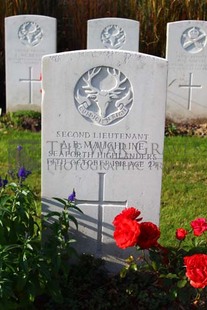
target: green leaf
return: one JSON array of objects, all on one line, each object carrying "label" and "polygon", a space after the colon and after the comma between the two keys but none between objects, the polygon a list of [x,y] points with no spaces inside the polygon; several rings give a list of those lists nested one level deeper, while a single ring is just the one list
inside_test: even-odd
[{"label": "green leaf", "polygon": [[137,271],[138,269],[137,264],[136,263],[132,263],[130,266],[130,269],[134,271]]},{"label": "green leaf", "polygon": [[31,250],[32,252],[33,250],[33,246],[32,248],[31,244],[27,243],[26,246],[26,248]]},{"label": "green leaf", "polygon": [[77,256],[78,257],[77,251],[72,247],[69,245],[69,248],[67,248],[68,254],[71,256]]},{"label": "green leaf", "polygon": [[10,251],[10,250],[18,248],[21,248],[22,246],[17,244],[13,244],[11,245],[5,246],[2,252]]},{"label": "green leaf", "polygon": [[164,274],[160,275],[160,278],[173,279],[178,279],[179,277],[175,274],[169,273],[166,275]]},{"label": "green leaf", "polygon": [[15,183],[13,182],[9,184],[11,185],[10,186],[14,188],[15,189],[19,186]]},{"label": "green leaf", "polygon": [[157,265],[155,261],[152,261],[151,264],[154,270],[157,271],[158,269]]},{"label": "green leaf", "polygon": [[177,286],[178,288],[182,288],[186,286],[184,285],[186,285],[188,281],[186,279],[182,279],[184,280],[181,280],[177,282]]},{"label": "green leaf", "polygon": [[67,201],[66,199],[56,198],[58,197],[54,197],[51,199],[53,199],[61,203],[61,204],[66,205]]},{"label": "green leaf", "polygon": [[27,276],[24,274],[22,274],[18,276],[16,284],[17,286],[17,288],[19,292],[23,290],[24,289],[27,282]]},{"label": "green leaf", "polygon": [[60,212],[56,211],[50,211],[52,212],[48,212],[45,216],[44,214],[43,219],[47,219],[54,216],[58,216],[58,217],[62,214]]},{"label": "green leaf", "polygon": [[125,258],[125,262],[129,264],[133,262],[134,261],[134,257],[132,255],[130,256],[126,259]]},{"label": "green leaf", "polygon": [[78,223],[75,217],[71,215],[68,215],[69,220],[71,220],[75,225],[78,230]]},{"label": "green leaf", "polygon": [[125,278],[129,267],[127,266],[126,266],[123,268],[122,269],[120,272],[120,276],[121,278]]},{"label": "green leaf", "polygon": [[10,198],[10,196],[2,196],[4,197],[0,197],[0,205],[3,206],[5,205]]},{"label": "green leaf", "polygon": [[69,207],[71,208],[78,211],[79,212],[83,214],[84,214],[82,210],[78,207],[74,205],[70,206]]}]

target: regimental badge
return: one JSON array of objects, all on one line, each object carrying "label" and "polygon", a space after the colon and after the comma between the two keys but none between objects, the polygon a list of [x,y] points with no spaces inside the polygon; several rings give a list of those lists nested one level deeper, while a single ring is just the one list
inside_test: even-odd
[{"label": "regimental badge", "polygon": [[192,27],[187,29],[183,32],[183,33],[181,37],[181,44],[182,46],[187,52],[192,53],[197,53],[201,51],[202,51],[206,44],[207,38],[206,39],[206,34],[201,28],[197,27]]},{"label": "regimental badge", "polygon": [[116,123],[122,119],[127,115],[131,108],[133,103],[133,91],[132,86],[128,78],[121,72],[117,69],[110,67],[102,66],[98,66],[100,67],[95,67],[86,72],[78,81],[75,88],[74,96],[76,107],[80,114],[88,121],[96,125],[103,126],[111,125]]},{"label": "regimental badge", "polygon": [[18,36],[22,44],[29,46],[34,46],[38,45],[43,37],[43,33],[39,25],[38,26],[35,22],[29,21],[27,21],[20,26],[18,32]]},{"label": "regimental badge", "polygon": [[116,25],[110,25],[106,27],[105,27],[101,34],[101,40],[104,46],[109,49],[118,49],[122,47],[126,41],[126,35],[123,29],[120,27]]}]

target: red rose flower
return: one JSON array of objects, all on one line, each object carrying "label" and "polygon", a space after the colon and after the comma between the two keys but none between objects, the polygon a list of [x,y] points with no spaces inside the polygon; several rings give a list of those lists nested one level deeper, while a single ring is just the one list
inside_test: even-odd
[{"label": "red rose flower", "polygon": [[123,218],[115,227],[114,236],[117,246],[123,249],[126,249],[124,248],[135,246],[137,242],[137,239],[140,233],[140,229],[139,226],[140,226],[137,222],[137,221],[125,218]]},{"label": "red rose flower", "polygon": [[205,288],[203,287],[207,286],[207,255],[205,254],[195,254],[193,255],[184,257],[184,263],[186,267],[186,275],[190,281],[190,283],[193,287],[198,288]]},{"label": "red rose flower", "polygon": [[184,240],[185,238],[188,233],[188,231],[182,228],[180,228],[176,230],[176,238],[179,240]]},{"label": "red rose flower", "polygon": [[160,231],[159,229],[154,223],[150,222],[144,222],[140,223],[140,234],[138,238],[137,244],[140,248],[144,249],[148,249],[151,247],[156,246],[158,245],[157,240],[159,239],[160,235]]},{"label": "red rose flower", "polygon": [[115,226],[119,224],[123,219],[124,218],[130,219],[133,220],[140,221],[141,219],[142,218],[137,219],[137,218],[140,214],[141,212],[135,208],[133,207],[128,207],[130,208],[125,208],[121,213],[114,218],[113,225]]},{"label": "red rose flower", "polygon": [[205,218],[200,218],[196,219],[191,222],[191,226],[193,230],[195,236],[199,236],[203,234],[203,232],[207,231],[207,223]]}]

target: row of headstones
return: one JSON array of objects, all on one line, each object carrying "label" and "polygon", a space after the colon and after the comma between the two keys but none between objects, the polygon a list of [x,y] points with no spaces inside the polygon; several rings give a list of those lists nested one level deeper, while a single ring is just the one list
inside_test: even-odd
[{"label": "row of headstones", "polygon": [[[6,74],[6,101],[7,111],[28,109],[41,110],[41,59],[43,55],[54,53],[56,52],[56,19],[50,17],[34,15],[20,15],[5,18],[5,25]],[[206,44],[207,22],[203,21],[181,21],[168,24],[167,35],[167,45],[166,58],[168,61],[168,74],[167,105],[166,115],[172,119],[179,121],[183,120],[207,117],[207,103],[206,99],[207,91],[207,55]],[[88,21],[87,49],[113,49],[133,51],[137,52],[139,44],[139,22],[132,20],[117,18],[103,18]]]},{"label": "row of headstones", "polygon": [[[131,253],[117,249],[113,239],[113,218],[125,207],[134,205],[139,208],[145,221],[151,221],[159,225],[165,114],[165,108],[167,92],[167,60],[133,51],[138,47],[138,22],[119,19],[103,19],[89,22],[88,47],[91,49],[53,54],[43,56],[42,65],[42,187],[43,211],[62,208],[55,202],[50,197],[67,197],[74,187],[77,197],[76,203],[83,210],[84,215],[75,214],[79,224],[79,230],[74,237],[78,240],[77,249],[81,252],[85,252],[99,256],[116,265]],[[193,112],[195,92],[204,89],[204,67],[198,64],[197,57],[204,60],[205,41],[204,22],[193,24],[189,21],[186,27],[186,22],[168,25],[169,38],[168,43],[168,56],[173,49],[180,60],[179,66],[169,66],[169,88],[175,101],[182,105],[187,92],[190,98],[190,108],[186,111]],[[45,38],[56,33],[49,24],[51,20],[55,29],[54,19],[46,21],[43,16],[35,20],[27,17],[19,23],[18,17],[10,17],[7,21],[7,52],[9,40],[9,22],[14,18],[13,27],[18,29],[18,40],[13,38],[13,46],[10,57],[11,67],[16,60],[14,89],[19,85],[29,85],[30,107],[33,103],[32,98],[34,91],[32,87],[37,84],[34,77],[40,75],[40,69],[34,69],[35,61],[31,63],[29,61],[44,52],[43,44],[47,46]],[[19,75],[25,56],[27,60],[24,75]],[[202,75],[202,85],[193,84],[193,79],[198,79]],[[185,73],[184,62],[191,65],[189,73]],[[175,96],[176,87],[182,92],[182,96]],[[173,42],[178,36],[178,30],[180,34],[179,42]],[[177,77],[182,74],[183,82]],[[103,44],[105,48],[100,50]],[[22,89],[23,94],[27,91]],[[191,60],[187,60],[187,55]]]}]

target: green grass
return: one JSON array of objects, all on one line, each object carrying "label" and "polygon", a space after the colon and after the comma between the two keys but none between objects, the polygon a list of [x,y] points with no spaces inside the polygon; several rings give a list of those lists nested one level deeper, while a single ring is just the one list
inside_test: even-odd
[{"label": "green grass", "polygon": [[25,166],[26,169],[32,171],[32,174],[27,178],[27,183],[34,191],[39,197],[41,189],[41,143],[40,145],[41,138],[41,134],[36,132],[7,129],[2,128],[4,129],[0,129],[0,168],[1,172],[0,175],[3,179],[7,174],[9,179],[8,170],[17,171],[17,155],[18,157],[17,146],[19,145],[23,146],[21,157],[21,161]]},{"label": "green grass", "polygon": [[161,235],[161,242],[165,245],[172,245],[176,242],[174,237],[176,228],[183,227],[189,230],[190,226],[190,221],[198,217],[206,217],[207,205],[207,138],[191,137],[179,137],[173,137],[165,138],[164,167],[163,171],[161,215],[160,221]]},{"label": "green grass", "polygon": [[[180,227],[188,229],[190,221],[198,217],[206,217],[207,205],[207,138],[193,137],[185,137],[177,136],[175,137],[169,137],[165,138],[164,164],[163,173],[161,204],[161,215],[160,219],[161,237],[160,242],[166,246],[176,244],[175,235],[175,230]],[[27,182],[39,196],[40,195],[41,183],[40,179],[41,171],[40,144],[41,134],[28,131],[9,130],[1,129],[0,148],[0,155],[1,177],[5,176],[12,161],[15,160],[15,156],[10,157],[12,148],[15,154],[17,145],[23,145],[23,149],[30,158],[27,169],[31,169],[32,173],[27,180]],[[24,144],[29,141],[29,146]]]}]

